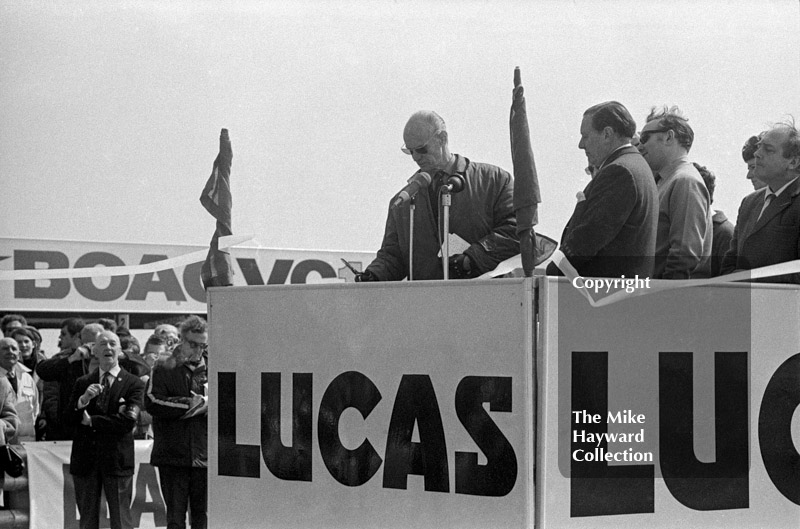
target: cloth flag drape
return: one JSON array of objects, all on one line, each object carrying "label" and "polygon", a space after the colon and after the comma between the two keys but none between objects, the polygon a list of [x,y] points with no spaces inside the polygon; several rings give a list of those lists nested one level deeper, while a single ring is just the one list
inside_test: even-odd
[{"label": "cloth flag drape", "polygon": [[213,164],[212,172],[206,184],[200,199],[201,204],[216,220],[216,228],[210,243],[209,251],[205,262],[202,267],[201,276],[204,288],[215,286],[229,286],[233,284],[233,268],[229,252],[219,250],[219,237],[232,235],[231,219],[232,215],[232,198],[230,186],[230,173],[232,162],[232,150],[231,143],[227,129],[222,129],[220,136],[220,146],[219,153]]},{"label": "cloth flag drape", "polygon": [[520,251],[524,274],[528,277],[532,276],[534,268],[550,256],[557,246],[555,241],[545,236],[537,235],[533,228],[538,222],[538,205],[541,201],[539,185],[530,138],[530,134],[526,107],[519,66],[514,71],[514,86],[509,124],[514,178],[513,206],[517,220],[517,233],[520,238]]}]

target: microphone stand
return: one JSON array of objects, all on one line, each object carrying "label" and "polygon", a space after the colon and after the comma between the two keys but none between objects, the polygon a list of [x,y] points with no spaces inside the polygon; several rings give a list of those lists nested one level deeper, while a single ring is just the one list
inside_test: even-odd
[{"label": "microphone stand", "polygon": [[446,184],[441,187],[442,223],[443,232],[441,253],[442,255],[443,279],[448,281],[449,275],[449,213],[452,197],[451,198],[452,185]]},{"label": "microphone stand", "polygon": [[414,219],[416,200],[416,194],[410,198],[410,206],[409,211],[410,215],[409,220],[409,252],[408,277],[409,281],[413,281],[413,253],[414,231]]}]

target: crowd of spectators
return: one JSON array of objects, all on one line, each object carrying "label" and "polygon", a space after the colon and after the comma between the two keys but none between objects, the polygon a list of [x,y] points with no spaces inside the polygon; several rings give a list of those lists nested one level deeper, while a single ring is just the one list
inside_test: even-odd
[{"label": "crowd of spectators", "polygon": [[48,358],[41,352],[42,334],[21,315],[9,313],[0,320],[3,336],[0,340],[0,444],[16,444],[22,441],[73,441],[70,469],[76,486],[76,499],[82,527],[95,527],[97,522],[101,488],[107,497],[111,527],[129,527],[134,462],[133,439],[154,440],[151,463],[159,468],[159,480],[167,508],[168,527],[184,527],[188,510],[192,527],[206,528],[207,462],[208,329],[204,319],[191,315],[177,325],[159,324],[142,347],[127,327],[118,327],[114,320],[104,318],[88,323],[79,318],[68,318],[61,322],[57,352]]}]

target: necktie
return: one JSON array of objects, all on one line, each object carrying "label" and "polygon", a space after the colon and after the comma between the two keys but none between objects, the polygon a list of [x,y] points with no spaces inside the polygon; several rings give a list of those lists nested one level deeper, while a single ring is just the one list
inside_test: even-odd
[{"label": "necktie", "polygon": [[771,193],[766,195],[765,199],[764,204],[759,215],[757,219],[757,222],[761,217],[771,202],[772,200],[776,195]]},{"label": "necktie", "polygon": [[12,387],[14,391],[14,393],[17,393],[18,389],[18,382],[16,377],[13,371],[9,371],[7,375],[7,376]]},{"label": "necktie", "polygon": [[106,372],[103,377],[101,385],[102,385],[103,389],[101,393],[97,399],[97,406],[105,412],[106,410],[109,399],[110,385],[110,380],[111,374],[108,372]]}]

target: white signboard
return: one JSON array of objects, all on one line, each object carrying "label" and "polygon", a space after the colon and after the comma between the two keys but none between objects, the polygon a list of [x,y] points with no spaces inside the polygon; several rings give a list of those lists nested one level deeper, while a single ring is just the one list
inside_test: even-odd
[{"label": "white signboard", "polygon": [[530,527],[533,523],[532,280],[512,280],[225,288],[209,290],[210,352],[209,526],[216,527],[348,528],[401,527]]},{"label": "white signboard", "polygon": [[800,402],[800,288],[790,286],[737,284],[663,291],[593,309],[566,279],[541,278],[540,313],[543,331],[538,369],[542,383],[539,416],[537,471],[537,526],[552,528],[685,527],[782,527],[796,529],[800,523],[800,423],[795,412]]},{"label": "white signboard", "polygon": [[[23,443],[27,456],[30,502],[30,527],[38,529],[79,529],[79,519],[72,476],[69,471],[69,465],[72,442],[68,441],[50,442]],[[141,529],[166,527],[166,508],[161,494],[156,468],[149,464],[152,441],[136,440],[135,445],[135,471],[133,481],[133,500],[131,512],[134,527]],[[110,527],[104,502],[101,507],[100,527]]]}]

